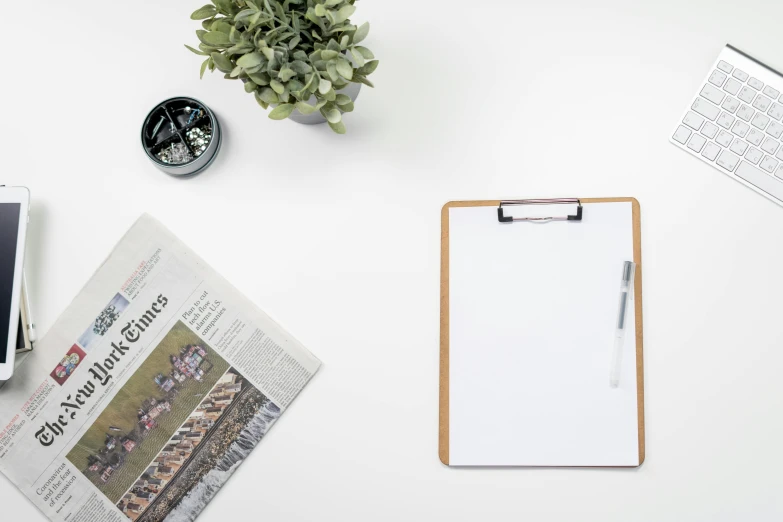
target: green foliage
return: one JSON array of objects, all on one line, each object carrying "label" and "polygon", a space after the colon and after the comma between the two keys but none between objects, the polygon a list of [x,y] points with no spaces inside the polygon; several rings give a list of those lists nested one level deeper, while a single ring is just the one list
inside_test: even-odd
[{"label": "green foliage", "polygon": [[[201,67],[201,77],[207,69],[224,72],[226,79],[243,79],[246,92],[253,93],[259,105],[266,109],[271,105],[277,105],[269,114],[270,119],[286,119],[295,109],[306,115],[319,110],[336,133],[346,133],[341,113],[353,111],[353,104],[349,97],[338,92],[352,82],[373,86],[368,77],[377,68],[378,62],[370,50],[359,45],[369,34],[369,22],[356,27],[350,20],[356,9],[354,0],[214,0],[191,14],[192,20],[202,20],[202,29],[195,31],[200,42],[198,49],[185,45],[189,50],[206,58]],[[308,102],[313,95],[317,101],[315,107]]]}]

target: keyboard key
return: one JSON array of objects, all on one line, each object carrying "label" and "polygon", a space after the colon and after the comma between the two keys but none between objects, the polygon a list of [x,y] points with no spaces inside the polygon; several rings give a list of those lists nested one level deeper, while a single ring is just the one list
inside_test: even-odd
[{"label": "keyboard key", "polygon": [[710,84],[705,84],[700,94],[703,97],[707,99],[716,105],[720,105],[725,95],[716,87]]},{"label": "keyboard key", "polygon": [[768,85],[768,86],[764,88],[763,93],[767,96],[774,100],[778,98],[779,95],[780,97],[781,92],[772,87]]},{"label": "keyboard key", "polygon": [[737,121],[732,130],[732,132],[736,135],[744,138],[750,130],[750,126],[745,123],[741,121]]},{"label": "keyboard key", "polygon": [[692,106],[692,110],[705,117],[711,121],[715,121],[719,114],[721,112],[719,108],[715,106],[701,98],[697,98]]},{"label": "keyboard key", "polygon": [[758,91],[759,91],[764,88],[764,83],[756,78],[755,77],[751,77],[747,82],[750,87]]},{"label": "keyboard key", "polygon": [[764,138],[764,134],[760,131],[754,128],[752,128],[748,133],[745,138],[749,142],[757,147],[760,146]]},{"label": "keyboard key", "polygon": [[694,134],[688,143],[688,147],[696,152],[700,152],[707,141],[705,138],[698,134]]},{"label": "keyboard key", "polygon": [[726,62],[721,60],[718,64],[717,67],[722,71],[728,74],[730,74],[732,71],[734,67]]},{"label": "keyboard key", "polygon": [[726,92],[732,95],[736,96],[742,86],[742,84],[735,80],[731,78],[726,82],[723,88]]},{"label": "keyboard key", "polygon": [[737,117],[747,122],[749,122],[752,118],[755,113],[755,110],[743,104],[737,112]]},{"label": "keyboard key", "polygon": [[705,119],[697,114],[689,111],[683,119],[683,123],[695,130],[699,130],[704,123]]},{"label": "keyboard key", "polygon": [[715,161],[716,158],[721,149],[719,146],[712,142],[708,142],[702,151],[701,155],[711,161]]},{"label": "keyboard key", "polygon": [[701,129],[701,133],[711,139],[715,137],[718,132],[718,127],[711,123],[707,121]]},{"label": "keyboard key", "polygon": [[709,79],[710,83],[720,88],[727,79],[727,75],[720,71],[716,70],[711,75]]},{"label": "keyboard key", "polygon": [[773,156],[777,150],[779,146],[779,142],[777,140],[767,137],[761,147],[764,151]]},{"label": "keyboard key", "polygon": [[675,133],[673,137],[674,140],[684,145],[688,142],[687,141],[691,134],[691,130],[684,126],[680,125]]},{"label": "keyboard key", "polygon": [[738,156],[728,150],[724,150],[720,155],[717,160],[717,164],[729,172],[733,172],[740,160]]},{"label": "keyboard key", "polygon": [[746,86],[740,90],[737,96],[746,103],[751,103],[754,99],[756,95],[756,91]]},{"label": "keyboard key", "polygon": [[766,112],[773,100],[768,99],[764,94],[760,94],[753,103],[753,106],[760,111]]},{"label": "keyboard key", "polygon": [[701,133],[705,136],[711,139],[714,138],[718,131],[718,127],[712,123],[708,122],[707,121],[701,130]]},{"label": "keyboard key", "polygon": [[727,132],[721,131],[718,135],[715,140],[717,143],[723,147],[728,147],[731,143],[733,139],[733,136]]},{"label": "keyboard key", "polygon": [[740,156],[744,155],[749,145],[745,142],[741,140],[737,139],[731,144],[730,149],[731,151]]},{"label": "keyboard key", "polygon": [[735,69],[732,74],[732,76],[738,79],[738,80],[742,82],[746,82],[748,80],[749,76],[748,74],[743,71],[739,69]]},{"label": "keyboard key", "polygon": [[765,130],[770,121],[770,118],[761,113],[757,113],[754,117],[752,121],[752,125],[761,130]]},{"label": "keyboard key", "polygon": [[745,162],[741,162],[736,170],[735,175],[774,197],[783,201],[783,183],[760,170]]},{"label": "keyboard key", "polygon": [[718,125],[728,130],[734,122],[735,118],[724,111],[720,116],[717,121]]},{"label": "keyboard key", "polygon": [[783,134],[783,125],[773,122],[766,128],[766,133],[778,139],[780,139]]},{"label": "keyboard key", "polygon": [[730,96],[727,96],[722,104],[722,108],[730,113],[734,114],[738,108],[740,104],[738,100]]},{"label": "keyboard key", "polygon": [[776,177],[782,180],[783,180],[783,164],[781,164],[775,174]]},{"label": "keyboard key", "polygon": [[783,162],[783,148],[781,148],[776,155],[776,158],[781,161]]},{"label": "keyboard key", "polygon": [[745,155],[746,159],[755,165],[757,165],[762,158],[763,157],[763,153],[753,147],[749,147],[749,148]]},{"label": "keyboard key", "polygon": [[774,173],[774,172],[777,167],[779,162],[771,157],[767,155],[761,162],[759,166],[764,170],[770,173],[770,174]]},{"label": "keyboard key", "polygon": [[783,105],[778,104],[774,102],[770,107],[768,113],[769,116],[778,121],[780,121],[783,116]]}]

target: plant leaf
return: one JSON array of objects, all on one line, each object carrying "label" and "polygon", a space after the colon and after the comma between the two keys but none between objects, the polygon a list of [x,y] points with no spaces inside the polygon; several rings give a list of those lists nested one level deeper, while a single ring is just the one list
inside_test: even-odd
[{"label": "plant leaf", "polygon": [[353,74],[353,68],[347,60],[341,59],[337,63],[336,68],[338,73],[344,78],[351,81]]},{"label": "plant leaf", "polygon": [[325,106],[321,111],[324,117],[326,117],[329,123],[337,123],[341,121],[342,115],[339,110],[334,108],[328,109]]},{"label": "plant leaf", "polygon": [[275,108],[269,113],[269,118],[275,120],[282,120],[288,118],[294,109],[295,107],[293,104],[288,103],[279,105]]},{"label": "plant leaf", "polygon": [[282,82],[287,82],[292,78],[296,76],[296,72],[290,68],[288,67],[284,67],[279,71],[278,76]]},{"label": "plant leaf", "polygon": [[365,63],[365,59],[363,55],[355,48],[351,48],[351,55],[353,56],[354,60],[359,67],[362,67]]},{"label": "plant leaf", "polygon": [[316,4],[315,7],[314,11],[316,16],[318,16],[322,17],[326,15],[326,10],[323,4]]},{"label": "plant leaf", "polygon": [[234,7],[231,0],[212,0],[219,10],[228,15],[233,15],[235,12]]},{"label": "plant leaf", "polygon": [[269,85],[270,81],[270,77],[265,73],[256,73],[250,74],[249,72],[248,76],[253,82],[260,86],[264,86]]},{"label": "plant leaf", "polygon": [[299,74],[305,74],[310,73],[312,69],[310,65],[300,60],[295,60],[289,64],[289,67]]},{"label": "plant leaf", "polygon": [[241,11],[234,17],[234,21],[237,22],[253,16],[257,11],[256,11],[252,9],[245,9]]},{"label": "plant leaf", "polygon": [[342,105],[339,106],[339,109],[344,112],[352,112],[354,109],[354,104],[355,103],[352,102]]},{"label": "plant leaf", "polygon": [[356,6],[349,4],[340,8],[336,13],[334,17],[335,19],[335,23],[341,23],[348,19],[356,10]]},{"label": "plant leaf", "polygon": [[246,93],[250,93],[256,90],[258,86],[253,82],[251,80],[247,80],[249,81],[245,82],[244,87]]},{"label": "plant leaf", "polygon": [[207,67],[210,60],[210,58],[207,58],[202,64],[200,70],[200,77],[202,80]]},{"label": "plant leaf", "polygon": [[342,121],[335,123],[328,122],[330,127],[335,133],[340,134],[344,134],[346,133],[346,129],[344,124]]},{"label": "plant leaf", "polygon": [[337,94],[335,99],[335,103],[339,106],[345,105],[349,103],[352,101],[350,97],[344,94]]},{"label": "plant leaf", "polygon": [[285,86],[277,80],[273,79],[270,82],[270,86],[278,95],[282,94],[285,90]]},{"label": "plant leaf", "polygon": [[331,60],[339,56],[339,52],[332,50],[327,50],[329,49],[321,51],[321,58],[324,60]]},{"label": "plant leaf", "polygon": [[365,77],[357,73],[354,77],[353,82],[357,83],[361,83],[366,85],[370,87],[374,87],[373,83]]},{"label": "plant leaf", "polygon": [[340,78],[339,74],[338,74],[336,65],[335,64],[331,62],[327,64],[327,72],[333,82],[337,82]]},{"label": "plant leaf", "polygon": [[256,93],[257,98],[264,102],[269,104],[274,103],[279,103],[279,99],[276,93],[269,87],[265,87],[260,90],[261,91]]},{"label": "plant leaf", "polygon": [[261,49],[261,50],[264,56],[271,62],[274,58],[274,50],[268,47],[265,47]]},{"label": "plant leaf", "polygon": [[321,78],[319,83],[318,90],[322,95],[326,94],[332,87],[332,83],[328,80]]},{"label": "plant leaf", "polygon": [[296,104],[296,107],[300,113],[304,115],[308,115],[314,113],[317,109],[313,106],[305,102],[301,101]]},{"label": "plant leaf", "polygon": [[[304,88],[304,84],[298,80],[296,79],[291,79],[287,84],[287,86],[289,90],[292,94],[295,93],[300,93]],[[297,98],[301,98],[298,95]]]},{"label": "plant leaf", "polygon": [[357,70],[357,73],[366,76],[370,74],[375,71],[378,65],[378,60],[373,60],[368,62],[363,66]]},{"label": "plant leaf", "polygon": [[367,48],[362,46],[356,46],[352,49],[354,49],[360,53],[366,60],[370,60],[375,58],[373,53]]},{"label": "plant leaf", "polygon": [[212,52],[211,56],[217,67],[221,72],[228,73],[232,72],[234,68],[234,64],[224,54],[217,52]]},{"label": "plant leaf", "polygon": [[340,4],[344,0],[326,0],[324,3],[325,6],[330,7]]},{"label": "plant leaf", "polygon": [[211,31],[203,34],[203,40],[206,44],[218,47],[230,47],[232,44],[227,34],[219,31]]},{"label": "plant leaf", "polygon": [[301,39],[299,36],[295,36],[295,37],[291,39],[288,43],[288,46],[290,50],[292,50],[300,43]]},{"label": "plant leaf", "polygon": [[226,52],[228,55],[237,54],[245,54],[251,51],[255,48],[251,45],[241,43],[227,49]]},{"label": "plant leaf", "polygon": [[244,68],[250,68],[262,64],[264,61],[264,57],[260,54],[256,52],[252,52],[244,55],[239,58],[236,63],[240,66]]},{"label": "plant leaf", "polygon": [[185,45],[186,48],[192,52],[198,55],[205,56],[207,56],[207,53],[203,52],[192,47],[187,45]]},{"label": "plant leaf", "polygon": [[357,44],[366,38],[369,32],[370,26],[368,21],[359,26],[353,36],[353,44]]},{"label": "plant leaf", "polygon": [[191,20],[201,20],[210,18],[215,16],[216,12],[215,5],[207,4],[195,11],[191,15]]}]

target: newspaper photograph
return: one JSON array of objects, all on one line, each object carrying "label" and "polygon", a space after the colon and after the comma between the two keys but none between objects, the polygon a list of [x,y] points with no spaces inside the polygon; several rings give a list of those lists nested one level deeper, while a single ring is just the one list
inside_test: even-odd
[{"label": "newspaper photograph", "polygon": [[0,469],[50,520],[83,522],[162,521],[177,522],[194,520],[287,408],[319,368],[319,360],[232,287],[155,220],[145,215],[134,225],[41,342],[16,371],[14,378],[0,387]]}]

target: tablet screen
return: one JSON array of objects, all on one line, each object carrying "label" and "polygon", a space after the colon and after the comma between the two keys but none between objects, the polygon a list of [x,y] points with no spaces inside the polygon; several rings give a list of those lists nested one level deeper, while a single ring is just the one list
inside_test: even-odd
[{"label": "tablet screen", "polygon": [[13,286],[21,205],[17,203],[0,203],[0,363],[6,363],[8,343],[8,337],[12,327],[10,323],[12,294]]}]

